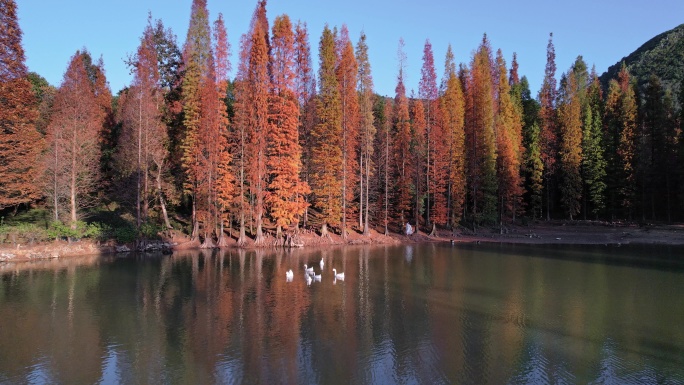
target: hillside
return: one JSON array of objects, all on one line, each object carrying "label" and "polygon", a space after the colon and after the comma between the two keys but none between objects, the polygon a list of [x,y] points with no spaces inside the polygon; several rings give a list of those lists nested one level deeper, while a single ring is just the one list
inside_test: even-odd
[{"label": "hillside", "polygon": [[684,78],[684,23],[675,28],[658,35],[648,41],[636,50],[613,65],[599,78],[605,89],[610,79],[616,78],[624,60],[630,73],[637,81],[640,87],[644,86],[651,74],[655,74],[661,79],[663,86],[676,92],[679,84]]}]

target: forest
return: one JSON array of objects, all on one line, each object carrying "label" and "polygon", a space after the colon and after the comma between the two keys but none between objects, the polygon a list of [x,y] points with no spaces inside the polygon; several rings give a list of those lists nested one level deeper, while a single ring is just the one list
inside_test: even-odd
[{"label": "forest", "polygon": [[[665,88],[656,74],[639,83],[623,63],[616,76],[603,83],[580,55],[563,73],[556,69],[553,33],[549,35],[543,84],[535,97],[525,76],[519,74],[515,52],[508,64],[501,51],[493,49],[485,33],[468,63],[457,64],[450,46],[444,59],[444,75],[437,77],[431,41],[425,42],[417,94],[407,92],[404,75],[406,57],[403,41],[398,42],[395,96],[375,94],[365,34],[352,41],[346,26],[326,26],[319,38],[309,36],[306,23],[279,14],[269,26],[265,0],[257,1],[248,32],[241,36],[234,64],[222,14],[211,20],[204,0],[193,0],[185,43],[179,47],[175,33],[150,15],[136,52],[127,59],[134,80],[114,95],[109,88],[102,61],[94,60],[86,49],[75,51],[57,88],[26,68],[15,0],[0,0],[0,102],[0,243],[9,230],[19,228],[31,238],[112,237],[123,242],[156,237],[168,230],[182,231],[206,248],[225,246],[231,236],[240,244],[264,245],[267,231],[279,240],[304,228],[316,230],[323,238],[333,232],[345,238],[350,230],[361,234],[401,232],[407,222],[426,233],[462,227],[471,230],[555,219],[640,223],[668,223],[684,220],[684,88],[680,83]],[[235,79],[227,78],[236,65]],[[316,52],[318,73],[313,71]]]}]

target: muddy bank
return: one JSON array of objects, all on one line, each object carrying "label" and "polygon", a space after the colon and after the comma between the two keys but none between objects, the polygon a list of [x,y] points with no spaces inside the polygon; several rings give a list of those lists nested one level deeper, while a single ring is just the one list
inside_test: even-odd
[{"label": "muddy bank", "polygon": [[[312,230],[302,230],[297,236],[298,243],[306,247],[353,245],[371,245],[434,242],[490,242],[505,243],[582,245],[603,244],[609,245],[638,244],[684,245],[684,225],[652,225],[644,226],[599,222],[569,222],[558,221],[554,222],[542,222],[524,226],[511,226],[492,228],[482,228],[475,230],[460,228],[454,231],[441,230],[432,238],[420,230],[410,236],[393,233],[386,236],[374,230],[367,236],[349,229],[346,241],[341,235],[331,233],[329,237],[322,237]],[[103,243],[86,240],[72,242],[58,241],[44,244],[26,245],[0,245],[0,262],[13,262],[95,255],[112,255],[136,250],[136,245],[118,245],[111,242]],[[174,250],[198,249],[200,245],[198,241],[192,241],[184,235],[173,234],[161,241],[150,241],[140,246],[142,251],[168,253]],[[251,238],[244,247],[250,249],[258,247],[277,247],[279,243],[272,234],[266,234],[264,244],[257,247]],[[235,233],[226,247],[237,248]]]}]

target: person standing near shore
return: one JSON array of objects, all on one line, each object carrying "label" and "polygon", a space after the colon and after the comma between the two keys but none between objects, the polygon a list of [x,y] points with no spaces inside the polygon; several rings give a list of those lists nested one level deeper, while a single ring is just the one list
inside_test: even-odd
[{"label": "person standing near shore", "polygon": [[407,222],[405,226],[405,232],[406,236],[409,236],[413,234],[413,229],[409,222]]}]

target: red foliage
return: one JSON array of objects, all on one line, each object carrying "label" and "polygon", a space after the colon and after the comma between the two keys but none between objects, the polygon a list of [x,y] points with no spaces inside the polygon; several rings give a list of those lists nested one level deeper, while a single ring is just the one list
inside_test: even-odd
[{"label": "red foliage", "polygon": [[0,185],[0,210],[24,203],[29,203],[41,196],[37,180],[41,168],[38,162],[39,154],[44,144],[34,125],[38,116],[37,106],[30,82],[28,81],[23,48],[21,44],[21,31],[18,24],[16,3],[12,0],[0,0],[0,61],[0,99],[2,103],[0,110],[0,174],[2,178]]}]

